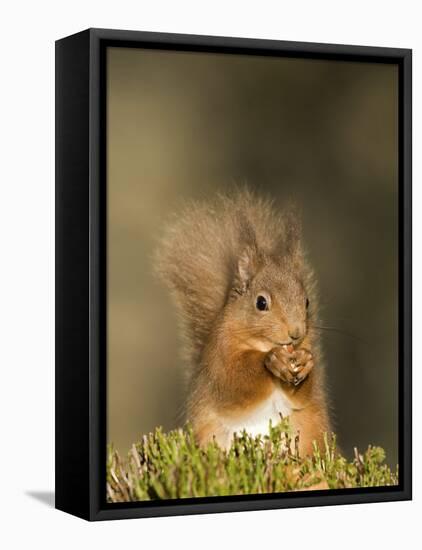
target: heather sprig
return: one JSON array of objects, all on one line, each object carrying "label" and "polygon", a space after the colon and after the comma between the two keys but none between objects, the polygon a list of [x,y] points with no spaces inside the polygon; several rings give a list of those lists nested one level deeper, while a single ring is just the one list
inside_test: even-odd
[{"label": "heather sprig", "polygon": [[121,502],[146,500],[231,495],[273,493],[319,489],[335,489],[394,485],[398,483],[398,468],[394,473],[385,463],[385,454],[383,448],[370,446],[362,453],[355,449],[353,461],[349,461],[336,450],[336,439],[333,434],[325,438],[325,448],[321,449],[314,445],[313,456],[299,456],[298,436],[293,436],[287,419],[282,419],[278,425],[269,427],[269,435],[254,437],[245,432],[235,435],[231,448],[227,451],[220,448],[216,442],[211,442],[204,449],[198,446],[190,426],[165,433],[159,428],[142,438],[140,442],[133,445],[126,459],[122,459],[112,445],[108,448],[107,465],[107,498],[109,502]]}]

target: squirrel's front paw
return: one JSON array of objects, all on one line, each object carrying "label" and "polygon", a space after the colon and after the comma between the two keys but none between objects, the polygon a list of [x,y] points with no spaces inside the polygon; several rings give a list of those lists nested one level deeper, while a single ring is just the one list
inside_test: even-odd
[{"label": "squirrel's front paw", "polygon": [[290,346],[280,346],[272,349],[265,357],[265,366],[273,375],[279,378],[284,382],[297,386],[308,376],[314,365],[312,353],[305,349],[294,349]]}]

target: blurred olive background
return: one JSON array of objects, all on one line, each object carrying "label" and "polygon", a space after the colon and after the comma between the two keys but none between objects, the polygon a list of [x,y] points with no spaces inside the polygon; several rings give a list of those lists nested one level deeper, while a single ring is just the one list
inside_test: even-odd
[{"label": "blurred olive background", "polygon": [[386,449],[389,464],[395,465],[398,459],[397,261],[398,233],[397,205],[398,195],[397,123],[398,75],[395,65],[159,51],[125,48],[108,49],[108,437],[123,454],[143,434],[161,425],[167,430],[180,425],[184,394],[183,366],[179,357],[180,344],[174,309],[165,288],[153,273],[152,256],[165,222],[188,197],[204,199],[242,182],[271,197],[281,206],[287,197],[297,200],[303,212],[304,239],[319,280],[324,325],[335,329],[321,332],[335,425],[341,447],[351,456],[353,447],[377,443]]}]

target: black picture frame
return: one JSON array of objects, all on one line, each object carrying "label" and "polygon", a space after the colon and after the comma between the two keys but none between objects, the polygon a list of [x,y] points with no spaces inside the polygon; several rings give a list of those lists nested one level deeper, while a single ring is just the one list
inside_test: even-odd
[{"label": "black picture frame", "polygon": [[[89,29],[56,42],[56,508],[88,520],[99,520],[343,504],[406,500],[412,498],[411,294],[411,150],[412,52],[408,49],[324,44],[97,29]],[[399,449],[400,481],[399,486],[276,494],[202,498],[117,504],[106,503],[106,313],[106,244],[105,139],[106,129],[105,84],[106,73],[105,52],[108,46],[279,56],[397,64],[399,71],[399,298]]]}]

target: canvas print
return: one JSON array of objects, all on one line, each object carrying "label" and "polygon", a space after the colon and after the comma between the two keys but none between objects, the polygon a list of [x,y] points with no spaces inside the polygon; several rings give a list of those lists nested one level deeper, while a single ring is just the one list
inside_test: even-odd
[{"label": "canvas print", "polygon": [[400,478],[398,418],[399,378],[398,349],[398,199],[398,111],[399,93],[398,66],[393,64],[277,56],[178,51],[128,47],[106,48],[107,323],[107,448],[106,497],[108,503],[294,492],[342,490],[359,487],[397,486]]}]

